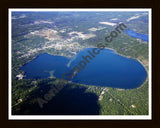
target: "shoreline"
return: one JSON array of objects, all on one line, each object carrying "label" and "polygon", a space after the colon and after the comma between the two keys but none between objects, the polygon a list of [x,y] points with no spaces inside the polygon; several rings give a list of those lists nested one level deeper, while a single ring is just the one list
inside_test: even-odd
[{"label": "shoreline", "polygon": [[[103,48],[106,49],[111,49],[112,50],[117,54],[121,56],[125,57],[129,59],[133,59],[139,62],[140,64],[141,62],[141,64],[145,69],[147,73],[147,75],[146,79],[139,87],[135,88],[132,89],[138,89],[142,87],[149,79],[148,80],[149,72],[146,66],[140,59],[132,58],[129,56],[123,55],[117,52],[115,49],[111,48]],[[123,89],[126,90],[131,90],[129,89]],[[120,88],[115,88],[118,89]]]},{"label": "shoreline", "polygon": [[137,89],[141,88],[148,80],[149,82],[149,73],[148,69],[147,69],[145,64],[143,64],[143,62],[141,60],[137,59],[136,60],[142,64],[145,69],[147,73],[147,78],[146,79],[141,86],[140,85]]},{"label": "shoreline", "polygon": [[[117,52],[115,49],[106,47],[103,49],[107,49],[112,50],[118,55],[125,57],[129,59],[133,59],[139,62],[140,64],[141,62],[141,64],[145,69],[147,73],[147,77],[145,81],[143,83],[143,85],[142,83],[139,87],[135,88],[132,89],[138,89],[142,87],[148,80],[149,71],[148,70],[146,67],[145,63],[144,65],[143,63],[140,59],[132,58],[129,56],[124,55]],[[96,47],[86,47],[89,48],[98,48]],[[36,58],[40,55],[40,54],[33,59],[34,60]],[[122,89],[124,90],[129,90],[131,89]],[[115,88],[117,89],[121,89],[123,88]],[[47,53],[47,54],[52,55],[52,54]],[[60,55],[56,55],[54,56],[58,56]],[[28,62],[24,64],[24,65],[28,63]],[[28,61],[31,62],[29,61],[33,61],[32,60]],[[62,56],[65,57],[66,57],[66,56]],[[85,49],[85,48],[84,47],[84,49]],[[82,48],[82,50],[83,50],[83,49]],[[75,56],[75,55],[74,54],[74,56]],[[72,55],[72,57],[73,57],[73,56]],[[67,58],[68,58],[69,57],[67,57]],[[22,67],[23,67],[23,66],[22,65]]]},{"label": "shoreline", "polygon": [[[107,49],[112,50],[116,53],[115,54],[125,57],[129,59],[132,59],[138,61],[140,64],[141,62],[141,64],[145,69],[147,73],[147,75],[146,79],[139,87],[135,88],[128,89],[118,88],[114,88],[117,89],[126,90],[137,89],[141,88],[148,80],[148,77],[149,73],[148,69],[147,69],[145,64],[143,64],[143,62],[136,58],[132,58],[131,56],[128,56],[118,53],[115,49],[106,47],[103,49]],[[96,47],[92,47],[94,46],[90,47],[86,47],[89,48],[98,48]],[[92,86],[97,86],[95,85],[91,85]],[[85,48],[81,50],[87,49]],[[87,86],[91,86],[89,85],[87,85]],[[103,88],[105,87],[104,85]]]}]

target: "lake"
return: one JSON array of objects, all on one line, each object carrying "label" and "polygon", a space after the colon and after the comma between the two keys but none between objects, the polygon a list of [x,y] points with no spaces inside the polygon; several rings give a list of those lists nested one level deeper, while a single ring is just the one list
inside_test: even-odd
[{"label": "lake", "polygon": [[148,42],[149,40],[149,39],[148,35],[141,34],[134,32],[136,31],[130,30],[126,30],[126,33],[131,37],[141,39],[143,41],[144,41]]},{"label": "lake", "polygon": [[[100,53],[90,60],[90,63],[87,63],[86,67],[79,72],[72,80],[74,82],[83,84],[101,86],[117,88],[128,89],[136,88],[142,85],[146,79],[147,77],[147,73],[143,65],[136,60],[124,57],[115,53],[113,50],[107,49],[103,49]],[[26,78],[54,78],[52,77],[62,78],[63,73],[67,73],[82,60],[83,60],[82,56],[86,56],[88,55],[88,51],[92,51],[94,49],[92,48],[86,48],[78,53],[77,55],[71,58],[64,57],[60,56],[56,56],[47,54],[42,54],[32,61],[24,65],[21,69],[21,70],[25,71]]]}]

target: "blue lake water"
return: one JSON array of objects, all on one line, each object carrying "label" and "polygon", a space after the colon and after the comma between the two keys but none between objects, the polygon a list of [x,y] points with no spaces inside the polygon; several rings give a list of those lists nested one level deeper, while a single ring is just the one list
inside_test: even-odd
[{"label": "blue lake water", "polygon": [[[91,60],[87,59],[91,62],[87,64],[84,69],[80,68],[83,69],[78,73],[76,75],[72,80],[73,82],[85,84],[89,85],[93,85],[110,87],[127,89],[136,88],[140,86],[145,81],[147,77],[147,73],[144,67],[137,60],[131,59],[121,56],[117,54],[112,50],[108,49],[100,50],[100,54],[96,55]],[[67,73],[76,66],[77,66],[81,67],[78,65],[80,61],[85,60],[81,57],[84,56],[90,55],[88,51],[92,52],[93,48],[86,48],[80,52],[75,56],[73,58],[69,58],[60,56],[56,56],[47,54],[42,54],[40,55],[35,59],[22,67],[21,70],[25,71],[26,75],[26,78],[44,78],[53,77],[62,78],[63,73]]]},{"label": "blue lake water", "polygon": [[134,32],[136,31],[130,30],[126,30],[126,33],[131,37],[141,39],[143,41],[144,41],[148,42],[149,40],[149,39],[148,35],[141,34]]}]

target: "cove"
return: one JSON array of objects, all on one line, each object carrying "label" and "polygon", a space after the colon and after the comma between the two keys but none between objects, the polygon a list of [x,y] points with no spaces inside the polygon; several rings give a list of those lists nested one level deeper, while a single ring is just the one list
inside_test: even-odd
[{"label": "cove", "polygon": [[133,38],[137,38],[143,40],[141,41],[145,41],[148,42],[149,40],[149,39],[148,35],[141,34],[134,32],[136,31],[130,30],[126,30],[127,35],[128,35]]},{"label": "cove", "polygon": [[[109,87],[125,89],[129,89],[136,88],[142,85],[146,79],[147,77],[147,73],[143,65],[136,60],[124,57],[115,53],[113,50],[108,49],[104,49],[94,58],[90,61],[85,68],[78,73],[76,75],[72,80],[72,82],[80,83],[83,84],[101,86],[105,87]],[[54,78],[52,77],[62,78],[63,74],[68,72],[83,59],[82,56],[86,56],[88,54],[88,50],[92,51],[92,48],[86,48],[78,53],[77,55],[71,58],[64,57],[60,56],[56,56],[47,54],[42,54],[32,61],[26,64],[21,68],[25,73],[27,79],[30,78]]]}]

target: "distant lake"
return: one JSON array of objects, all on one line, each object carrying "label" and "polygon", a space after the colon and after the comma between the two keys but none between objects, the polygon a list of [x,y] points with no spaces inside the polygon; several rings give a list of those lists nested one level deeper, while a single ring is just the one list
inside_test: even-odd
[{"label": "distant lake", "polygon": [[141,34],[134,32],[136,31],[131,30],[127,30],[126,33],[131,37],[141,39],[143,41],[144,41],[148,42],[149,40],[149,39],[148,35]]},{"label": "distant lake", "polygon": [[[72,80],[73,82],[90,85],[94,85],[101,86],[118,88],[127,89],[136,88],[143,84],[147,77],[147,73],[143,65],[136,60],[124,57],[117,54],[112,50],[108,49],[104,49],[90,61],[85,68],[80,71]],[[24,65],[21,69],[21,70],[25,71],[26,75],[26,78],[46,78],[53,77],[62,78],[63,73],[67,73],[82,60],[83,60],[82,56],[87,56],[88,54],[88,50],[92,52],[93,48],[86,48],[78,53],[77,55],[71,58],[64,57],[60,56],[56,56],[47,54],[42,54],[32,61]]]}]

